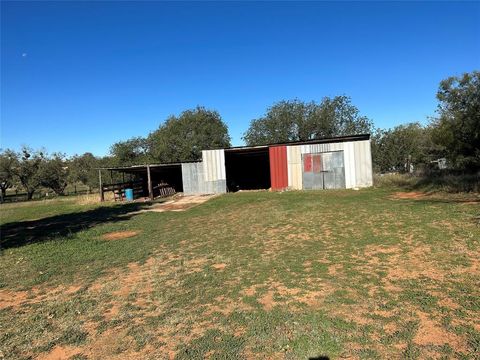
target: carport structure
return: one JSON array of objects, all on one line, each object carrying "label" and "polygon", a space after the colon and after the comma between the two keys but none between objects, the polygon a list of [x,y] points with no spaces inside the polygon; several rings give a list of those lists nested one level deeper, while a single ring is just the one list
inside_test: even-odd
[{"label": "carport structure", "polygon": [[[123,198],[125,189],[132,188],[134,193],[134,197],[141,197],[148,198],[152,200],[157,197],[172,195],[177,192],[183,192],[182,173],[181,163],[170,163],[168,164],[158,164],[138,165],[122,167],[113,167],[99,168],[99,178],[100,200],[104,202],[104,193],[110,191],[114,193],[115,199],[119,198]],[[105,172],[109,172],[111,183],[105,183],[102,176]],[[115,183],[113,173],[121,174],[121,181]]]}]

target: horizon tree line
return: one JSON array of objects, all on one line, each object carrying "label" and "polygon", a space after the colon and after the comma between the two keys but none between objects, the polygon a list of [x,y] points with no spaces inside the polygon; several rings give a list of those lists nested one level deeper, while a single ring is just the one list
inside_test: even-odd
[{"label": "horizon tree line", "polygon": [[[406,158],[420,168],[428,169],[433,161],[440,158],[447,159],[450,169],[467,172],[480,171],[480,71],[474,71],[457,77],[450,77],[440,82],[437,94],[438,104],[436,116],[426,125],[415,122],[400,125],[390,129],[374,128],[373,121],[362,114],[347,95],[325,97],[318,102],[314,101],[307,102],[297,99],[279,101],[267,108],[264,116],[252,120],[242,138],[248,146],[263,145],[271,143],[312,140],[317,138],[368,133],[372,134],[372,157],[375,172],[405,171]],[[47,188],[59,195],[63,195],[67,184],[81,183],[91,188],[98,187],[98,179],[94,168],[110,166],[126,166],[136,164],[177,162],[201,160],[201,149],[227,148],[231,145],[228,127],[217,111],[198,106],[193,109],[185,110],[179,116],[171,115],[160,126],[145,137],[135,137],[112,144],[108,156],[98,157],[89,152],[69,157],[61,153],[48,154],[44,149],[35,150],[25,146],[18,152],[8,149],[0,150],[0,188],[2,201],[10,188],[24,188],[29,200],[39,188]]]}]

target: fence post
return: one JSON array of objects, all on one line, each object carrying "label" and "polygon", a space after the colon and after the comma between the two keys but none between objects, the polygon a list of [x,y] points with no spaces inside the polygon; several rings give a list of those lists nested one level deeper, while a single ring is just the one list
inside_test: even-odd
[{"label": "fence post", "polygon": [[148,187],[149,197],[152,201],[154,198],[154,196],[153,191],[151,178],[150,167],[151,166],[147,165],[147,171]]},{"label": "fence post", "polygon": [[99,169],[99,185],[100,197],[100,201],[102,202],[104,201],[104,197],[103,188],[102,182],[101,169]]}]

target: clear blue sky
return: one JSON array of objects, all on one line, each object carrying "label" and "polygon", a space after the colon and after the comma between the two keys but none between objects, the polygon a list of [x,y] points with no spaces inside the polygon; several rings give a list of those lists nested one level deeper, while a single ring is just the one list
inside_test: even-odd
[{"label": "clear blue sky", "polygon": [[1,147],[18,149],[23,144],[71,154],[89,151],[97,155],[105,155],[112,143],[135,136],[145,136],[169,116],[199,105],[218,110],[228,125],[234,146],[242,144],[241,137],[252,119],[261,116],[272,102],[284,99],[320,100],[323,96],[348,95],[363,114],[371,118],[377,127],[389,127],[412,121],[425,122],[437,109],[435,96],[439,81],[447,77],[480,68],[480,2],[475,2],[269,3],[57,2],[1,2]]}]

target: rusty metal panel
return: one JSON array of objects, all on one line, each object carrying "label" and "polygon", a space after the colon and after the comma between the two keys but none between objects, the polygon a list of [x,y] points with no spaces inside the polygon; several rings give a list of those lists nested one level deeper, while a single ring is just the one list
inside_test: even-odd
[{"label": "rusty metal panel", "polygon": [[302,154],[303,173],[302,176],[304,189],[332,189],[345,188],[345,183],[344,158],[343,151],[335,151],[312,154]]},{"label": "rusty metal panel", "polygon": [[322,168],[321,154],[315,154],[313,155],[312,156],[312,171],[316,173],[317,173],[321,172]]},{"label": "rusty metal panel", "polygon": [[224,149],[220,149],[218,150],[203,150],[202,153],[203,172],[205,181],[209,181],[226,180],[225,160]]},{"label": "rusty metal panel", "polygon": [[301,145],[291,145],[287,147],[287,155],[288,177],[288,186],[294,189],[300,190],[303,188],[302,175],[302,166],[301,149]]},{"label": "rusty metal panel", "polygon": [[286,146],[270,146],[269,149],[270,176],[271,180],[271,188],[275,190],[280,190],[284,189],[288,187],[288,176],[287,155],[287,151]]},{"label": "rusty metal panel", "polygon": [[304,153],[302,163],[303,161],[303,171],[304,173],[308,173],[313,172],[312,165],[312,155],[310,154],[305,154]]}]

